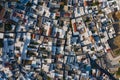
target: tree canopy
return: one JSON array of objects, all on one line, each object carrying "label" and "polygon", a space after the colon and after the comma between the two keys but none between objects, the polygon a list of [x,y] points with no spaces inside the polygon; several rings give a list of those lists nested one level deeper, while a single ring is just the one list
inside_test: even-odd
[{"label": "tree canopy", "polygon": [[5,30],[7,31],[11,31],[12,29],[12,28],[11,24],[5,24]]},{"label": "tree canopy", "polygon": [[120,11],[117,11],[115,14],[116,18],[120,19]]},{"label": "tree canopy", "polygon": [[118,68],[118,72],[117,70],[116,75],[120,76],[120,68]]},{"label": "tree canopy", "polygon": [[114,40],[114,44],[120,48],[120,36],[117,36]]},{"label": "tree canopy", "polygon": [[4,40],[0,39],[0,48],[4,47],[3,46],[3,41]]}]

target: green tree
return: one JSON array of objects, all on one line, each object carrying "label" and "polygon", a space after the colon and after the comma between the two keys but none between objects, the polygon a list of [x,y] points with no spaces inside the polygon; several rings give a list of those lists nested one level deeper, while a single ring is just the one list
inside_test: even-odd
[{"label": "green tree", "polygon": [[8,31],[12,30],[12,28],[11,24],[5,24],[5,30]]},{"label": "green tree", "polygon": [[118,68],[118,72],[117,70],[116,75],[120,76],[120,68]]},{"label": "green tree", "polygon": [[0,4],[0,9],[1,11],[2,7]]},{"label": "green tree", "polygon": [[31,7],[32,5],[32,3],[28,2],[26,5],[26,6]]},{"label": "green tree", "polygon": [[3,23],[0,23],[0,28],[4,27],[3,26]]},{"label": "green tree", "polygon": [[93,1],[92,6],[96,6],[100,4],[99,3],[98,1],[95,2],[94,3]]},{"label": "green tree", "polygon": [[120,48],[120,36],[117,36],[114,40],[114,42],[113,43]]},{"label": "green tree", "polygon": [[4,41],[0,40],[0,48],[3,47],[3,42]]},{"label": "green tree", "polygon": [[120,19],[120,11],[117,11],[115,14],[116,18],[119,19]]}]

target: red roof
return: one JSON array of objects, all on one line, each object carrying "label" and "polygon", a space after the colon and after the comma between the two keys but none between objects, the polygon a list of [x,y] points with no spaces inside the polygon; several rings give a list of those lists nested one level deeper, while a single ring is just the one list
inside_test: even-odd
[{"label": "red roof", "polygon": [[0,10],[0,20],[3,20],[4,15],[6,10],[4,9],[6,8],[2,8],[2,10]]},{"label": "red roof", "polygon": [[33,34],[31,36],[33,40],[35,38],[35,34]]},{"label": "red roof", "polygon": [[14,17],[18,17],[23,18],[24,16],[25,15],[15,12],[13,14]]},{"label": "red roof", "polygon": [[27,20],[28,19],[24,19],[25,24]]},{"label": "red roof", "polygon": [[12,16],[16,17],[16,12],[15,14],[14,12]]},{"label": "red roof", "polygon": [[65,13],[64,16],[69,17],[70,15],[70,13]]},{"label": "red roof", "polygon": [[60,16],[60,12],[59,14],[57,11],[56,16]]},{"label": "red roof", "polygon": [[110,52],[111,50],[112,49],[107,49],[107,52]]},{"label": "red roof", "polygon": [[48,31],[48,36],[50,36],[52,31],[52,30],[51,26]]},{"label": "red roof", "polygon": [[88,5],[86,0],[85,2],[84,0],[84,6],[87,6]]},{"label": "red roof", "polygon": [[73,25],[73,29],[75,33],[77,31],[77,27],[75,22]]}]

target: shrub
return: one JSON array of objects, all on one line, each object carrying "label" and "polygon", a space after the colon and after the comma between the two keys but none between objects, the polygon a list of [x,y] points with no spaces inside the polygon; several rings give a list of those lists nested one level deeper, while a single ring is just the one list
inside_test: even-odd
[{"label": "shrub", "polygon": [[11,31],[12,29],[12,28],[11,24],[5,24],[5,30],[7,31]]},{"label": "shrub", "polygon": [[120,68],[118,68],[118,72],[117,70],[116,75],[119,75],[120,77]]}]

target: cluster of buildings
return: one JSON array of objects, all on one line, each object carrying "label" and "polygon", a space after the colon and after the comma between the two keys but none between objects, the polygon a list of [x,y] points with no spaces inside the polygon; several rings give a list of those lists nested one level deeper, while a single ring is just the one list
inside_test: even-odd
[{"label": "cluster of buildings", "polygon": [[[54,80],[52,79],[59,80],[109,80],[111,79],[110,75],[105,74],[105,72],[95,66],[98,65],[103,69],[112,68],[107,65],[115,66],[119,64],[119,60],[113,62],[109,58],[111,53],[111,49],[109,45],[108,40],[116,37],[116,33],[114,27],[111,25],[115,22],[113,16],[111,15],[113,11],[114,12],[119,11],[119,7],[115,0],[0,0],[0,57],[0,79],[3,80],[33,80]],[[93,60],[97,65],[91,65]],[[87,56],[90,55],[90,57]]]}]

